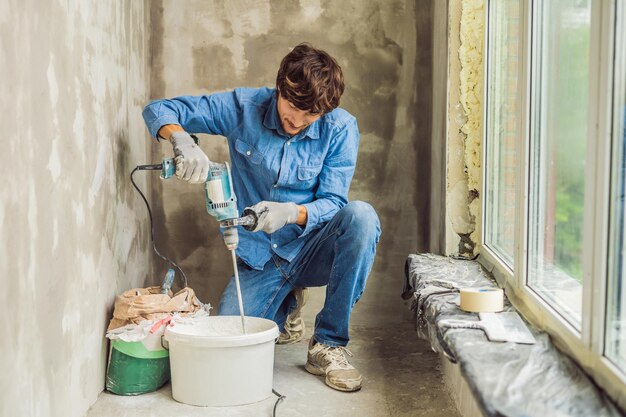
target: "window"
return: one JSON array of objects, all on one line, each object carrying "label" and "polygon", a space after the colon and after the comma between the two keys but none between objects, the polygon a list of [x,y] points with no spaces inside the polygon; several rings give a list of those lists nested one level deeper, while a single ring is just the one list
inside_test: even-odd
[{"label": "window", "polygon": [[626,408],[626,1],[558,0],[489,0],[486,40],[486,85],[483,223],[483,242],[480,260],[505,284],[508,297],[536,325],[549,332],[570,355],[579,361],[602,388]]},{"label": "window", "polygon": [[486,217],[491,220],[485,223],[485,242],[505,263],[511,269],[514,263],[516,175],[516,148],[520,120],[519,57],[521,41],[520,12],[520,0],[507,0],[491,2],[489,8],[488,54],[487,75],[490,81],[487,86],[488,90],[486,155],[487,173],[485,186],[486,194]]},{"label": "window", "polygon": [[626,54],[626,32],[622,26],[623,36],[617,38],[616,49],[616,62],[614,71],[613,110],[612,136],[613,140],[612,153],[613,157],[612,172],[611,211],[609,257],[609,280],[607,288],[607,309],[605,355],[613,361],[621,370],[626,370],[626,200]]},{"label": "window", "polygon": [[588,98],[590,61],[589,52],[591,30],[591,13],[590,0],[552,0],[538,3],[534,32],[536,39],[533,54],[535,65],[531,91],[531,143],[530,182],[529,253],[528,284],[565,317],[571,324],[580,330],[582,305],[582,288],[583,230],[587,141]]}]

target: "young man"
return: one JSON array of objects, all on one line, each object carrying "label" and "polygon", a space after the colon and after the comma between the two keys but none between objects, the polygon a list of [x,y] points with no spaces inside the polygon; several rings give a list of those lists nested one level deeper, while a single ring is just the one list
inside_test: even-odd
[{"label": "young man", "polygon": [[[348,192],[356,164],[359,136],[356,119],[338,106],[344,87],[342,70],[330,55],[307,44],[299,44],[282,60],[276,80],[276,88],[242,89],[205,96],[187,96],[151,102],[142,113],[152,137],[169,139],[174,147],[177,177],[192,183],[204,183],[211,163],[187,132],[220,135],[227,137],[231,158],[233,183],[240,207],[251,206],[260,216],[255,232],[240,230],[240,242],[237,251],[241,287],[246,315],[273,319],[282,331],[279,342],[287,343],[301,340],[305,331],[299,312],[304,302],[303,287],[327,286],[325,304],[315,319],[315,329],[310,341],[306,369],[312,374],[325,376],[327,385],[342,391],[355,391],[361,388],[362,376],[347,360],[348,328],[352,309],[361,296],[373,262],[380,231],[379,220],[373,208],[365,202],[348,202]],[[218,314],[239,315],[234,279],[231,279],[222,296]]]}]

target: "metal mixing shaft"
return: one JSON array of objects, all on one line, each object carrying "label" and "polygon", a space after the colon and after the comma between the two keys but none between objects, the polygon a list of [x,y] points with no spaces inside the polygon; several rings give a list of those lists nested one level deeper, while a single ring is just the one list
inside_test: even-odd
[{"label": "metal mixing shaft", "polygon": [[231,250],[233,265],[235,280],[237,294],[242,326],[242,330],[244,334],[246,333],[245,324],[245,316],[242,297],[239,279],[235,250]]}]

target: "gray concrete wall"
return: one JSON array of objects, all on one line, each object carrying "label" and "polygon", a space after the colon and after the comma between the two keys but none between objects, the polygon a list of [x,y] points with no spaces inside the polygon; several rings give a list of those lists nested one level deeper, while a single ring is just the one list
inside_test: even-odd
[{"label": "gray concrete wall", "polygon": [[[432,2],[351,0],[338,2],[311,0],[290,1],[266,0],[244,1],[187,1],[164,0],[152,2],[152,62],[151,97],[158,98],[187,94],[202,94],[245,86],[273,86],[279,61],[298,42],[308,41],[332,54],[344,69],[347,86],[341,105],[357,117],[361,133],[360,151],[350,197],[371,202],[381,217],[383,233],[373,275],[378,277],[368,291],[385,286],[401,291],[404,261],[408,253],[427,249],[429,225],[430,138],[431,112]],[[215,305],[232,271],[225,247],[219,238],[216,222],[206,214],[201,187],[172,180],[166,183],[155,181],[153,186],[159,245],[182,264],[201,299]],[[213,160],[222,161],[229,158],[224,138],[204,137],[201,146]],[[170,143],[154,144],[153,162],[171,154]]]},{"label": "gray concrete wall", "polygon": [[147,216],[141,203],[131,189],[127,174],[135,164],[146,160],[147,142],[140,111],[147,98],[147,1],[73,0],[59,2],[4,0],[0,2],[0,94],[3,100],[0,115],[2,158],[0,165],[0,303],[2,307],[2,336],[0,340],[0,416],[81,417],[103,388],[107,353],[104,335],[115,294],[129,288],[143,285],[149,272]]},{"label": "gray concrete wall", "polygon": [[446,191],[447,171],[446,167],[447,155],[447,139],[448,133],[447,129],[448,105],[447,101],[448,91],[448,0],[435,0],[433,4],[433,55],[432,64],[433,72],[432,87],[432,125],[431,158],[432,174],[430,200],[430,223],[431,227],[429,251],[439,254],[447,254],[445,245],[446,241]]}]

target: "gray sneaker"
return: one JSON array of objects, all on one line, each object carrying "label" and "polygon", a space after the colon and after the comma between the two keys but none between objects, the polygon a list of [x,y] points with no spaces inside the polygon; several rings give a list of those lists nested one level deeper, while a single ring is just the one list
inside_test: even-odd
[{"label": "gray sneaker", "polygon": [[325,381],[328,386],[339,391],[350,392],[361,389],[362,381],[362,374],[348,362],[346,355],[353,356],[351,352],[345,347],[333,347],[314,342],[313,337],[309,344],[307,362],[304,368],[310,373],[320,376],[325,376]]},{"label": "gray sneaker", "polygon": [[296,307],[294,311],[289,314],[284,326],[284,331],[280,333],[277,344],[288,344],[295,343],[303,339],[305,332],[305,323],[301,316],[301,309],[306,303],[308,296],[308,290],[305,288],[297,288],[293,290],[293,292],[296,299]]}]

